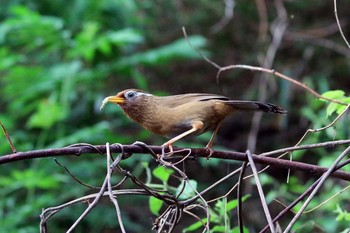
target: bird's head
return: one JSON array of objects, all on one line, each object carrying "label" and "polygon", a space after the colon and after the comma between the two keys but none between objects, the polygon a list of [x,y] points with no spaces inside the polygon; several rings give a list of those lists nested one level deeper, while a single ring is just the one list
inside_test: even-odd
[{"label": "bird's head", "polygon": [[114,96],[110,96],[105,98],[103,101],[100,109],[101,109],[108,103],[113,103],[117,104],[122,108],[134,105],[139,105],[137,104],[142,103],[146,96],[150,96],[152,95],[142,90],[134,89],[128,89],[118,93]]}]

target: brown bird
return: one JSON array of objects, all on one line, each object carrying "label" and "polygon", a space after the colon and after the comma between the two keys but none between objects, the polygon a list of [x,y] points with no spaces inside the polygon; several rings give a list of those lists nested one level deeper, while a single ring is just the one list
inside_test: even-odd
[{"label": "brown bird", "polygon": [[212,152],[211,147],[215,136],[223,120],[236,111],[260,111],[285,114],[285,110],[273,104],[253,101],[232,100],[224,96],[214,94],[194,93],[166,96],[156,96],[148,93],[142,90],[134,89],[127,89],[113,96],[106,97],[102,102],[101,110],[107,102],[118,104],[127,116],[141,125],[146,129],[154,133],[171,139],[162,145],[164,148],[169,147],[171,153],[173,151],[172,146],[173,143],[189,135],[199,135],[209,130],[214,130],[211,138],[206,147]]}]

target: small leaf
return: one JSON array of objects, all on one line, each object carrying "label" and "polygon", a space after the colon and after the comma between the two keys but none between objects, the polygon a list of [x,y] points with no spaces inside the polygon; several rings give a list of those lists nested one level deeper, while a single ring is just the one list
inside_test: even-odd
[{"label": "small leaf", "polygon": [[341,105],[337,108],[336,112],[338,115],[342,113],[346,108],[348,106]]},{"label": "small leaf", "polygon": [[[240,233],[240,231],[239,227],[237,227],[233,228],[230,232],[231,233]],[[249,233],[249,229],[247,227],[243,226],[243,232],[245,233]]]},{"label": "small leaf", "polygon": [[[329,91],[324,93],[322,96],[328,98],[341,101],[346,103],[350,103],[350,97],[345,97],[345,92],[341,90],[332,90],[334,91]],[[328,107],[327,106],[326,113],[327,117],[331,116],[335,111],[338,115],[343,112],[346,107],[346,106],[339,104],[331,102]],[[321,100],[324,101],[326,100]]]},{"label": "small leaf", "polygon": [[350,97],[346,97],[342,99],[341,100],[341,101],[346,103],[350,104]]},{"label": "small leaf", "polygon": [[344,98],[345,92],[341,90],[331,90],[333,91],[328,91],[322,94],[323,97],[327,98],[334,99],[338,100]]},{"label": "small leaf", "polygon": [[338,108],[342,106],[342,105],[335,103],[333,103],[333,102],[329,104],[326,110],[326,114],[328,118],[330,116],[335,112],[337,112]]},{"label": "small leaf", "polygon": [[207,219],[205,218],[203,219],[200,220],[202,221],[199,221],[191,225],[183,230],[184,233],[187,232],[194,231],[200,228],[203,228],[207,222]]},{"label": "small leaf", "polygon": [[227,226],[219,226],[218,225],[214,226],[211,230],[213,232],[222,232],[226,233],[227,231]]},{"label": "small leaf", "polygon": [[345,221],[348,221],[349,223],[350,219],[350,213],[346,212],[345,215]]},{"label": "small leaf", "polygon": [[103,54],[108,55],[111,53],[111,45],[107,39],[106,37],[100,37],[97,41],[97,46],[98,48]]},{"label": "small leaf", "polygon": [[[237,207],[238,203],[238,200],[236,199],[234,200],[232,200],[227,203],[226,210],[227,212]],[[242,197],[242,202],[246,201],[250,196],[251,195],[247,194]]]},{"label": "small leaf", "polygon": [[164,182],[167,182],[171,174],[174,173],[174,170],[160,166],[153,170],[153,175],[159,179]]},{"label": "small leaf", "polygon": [[155,215],[159,216],[159,212],[163,204],[163,201],[152,196],[149,199],[149,207],[151,212]]}]

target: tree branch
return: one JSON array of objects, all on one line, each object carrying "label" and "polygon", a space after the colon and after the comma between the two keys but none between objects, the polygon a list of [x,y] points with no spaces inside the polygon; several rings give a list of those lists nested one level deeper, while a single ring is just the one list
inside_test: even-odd
[{"label": "tree branch", "polygon": [[[80,144],[68,147],[52,149],[36,150],[24,152],[19,152],[2,156],[0,158],[0,164],[10,163],[16,161],[38,158],[52,157],[72,155],[79,156],[85,154],[106,154],[106,146],[102,145],[94,146],[85,144],[79,145]],[[319,177],[328,170],[328,168],[310,164],[282,159],[252,155],[255,163],[273,166],[286,169],[297,170],[307,172],[314,176]],[[166,159],[172,160],[184,156],[189,156],[189,158],[208,157],[208,150],[199,148],[193,148],[184,150],[184,148],[174,147],[174,155]],[[138,145],[119,145],[115,144],[110,146],[111,152],[116,153],[120,153],[123,151],[127,154],[149,154],[149,151],[145,148]],[[245,153],[240,152],[218,151],[214,151],[210,158],[215,158],[229,160],[247,161],[247,157]],[[333,173],[332,176],[341,179],[350,181],[350,173],[339,170]],[[158,146],[149,146],[149,148],[157,154],[162,154],[162,147]],[[329,143],[333,145],[338,141],[334,141]],[[299,149],[297,146],[295,150]],[[349,144],[348,142],[343,144]],[[323,143],[322,146],[326,146]],[[177,150],[181,150],[178,153]]]}]

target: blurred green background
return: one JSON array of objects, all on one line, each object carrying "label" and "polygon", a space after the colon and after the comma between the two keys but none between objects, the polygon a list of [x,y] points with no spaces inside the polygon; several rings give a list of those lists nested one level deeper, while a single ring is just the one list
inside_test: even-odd
[{"label": "blurred green background", "polygon": [[[338,33],[332,1],[237,1],[232,11],[234,16],[222,24],[226,7],[224,1],[201,0],[193,1],[83,0],[72,1],[54,0],[31,1],[9,0],[0,2],[0,118],[18,151],[62,147],[77,143],[105,144],[106,142],[127,144],[139,141],[151,144],[161,144],[166,140],[148,132],[126,118],[116,106],[109,105],[102,111],[98,110],[103,98],[128,88],[137,88],[161,95],[191,92],[208,92],[226,95],[234,99],[257,100],[266,92],[266,101],[282,106],[289,111],[287,118],[264,114],[257,136],[256,151],[261,152],[294,145],[308,128],[316,128],[329,124],[333,119],[326,117],[325,105],[303,90],[279,79],[270,77],[262,85],[261,73],[237,69],[222,73],[218,83],[216,79],[217,69],[202,59],[193,48],[198,49],[219,65],[242,64],[260,66],[273,40],[273,30],[280,22],[276,20],[285,6],[287,28],[276,51],[271,67],[307,84],[320,93],[333,89],[349,90],[350,51]],[[0,232],[38,232],[40,209],[60,204],[94,191],[77,184],[51,157],[0,165]],[[287,171],[271,168],[262,176],[273,215],[284,207],[272,200],[276,198],[285,203],[293,201],[315,178],[303,173],[293,172],[290,184],[285,184]],[[309,231],[332,232],[344,231],[349,224],[349,203],[343,193],[318,210],[302,217],[296,228],[303,226]],[[215,148],[242,151],[246,150],[253,114],[244,113],[232,117],[225,122],[216,139]],[[149,232],[155,216],[150,211],[147,197],[120,197],[123,220],[128,232]],[[78,157],[69,156],[58,158],[73,174],[86,183],[97,186],[102,183],[105,173],[105,155],[85,155]],[[240,163],[212,160],[187,163],[187,175],[197,181],[199,191],[241,165]],[[114,232],[119,230],[114,208],[108,200],[99,204],[74,232]],[[248,181],[244,191],[252,195],[245,203],[254,213],[244,213],[248,230],[252,233],[266,224],[255,188]],[[86,207],[85,203],[61,212],[48,222],[51,232],[65,232]],[[321,165],[329,165],[343,148],[321,149],[293,154],[295,159]],[[122,166],[144,181],[148,170],[152,170],[158,166],[148,155],[132,157],[122,162]],[[336,127],[308,137],[305,144],[337,139],[345,139],[349,137],[348,119],[344,118]],[[313,207],[341,189],[346,183],[336,180],[329,180],[322,192],[315,200]],[[343,9],[349,9],[350,2],[344,1],[338,4],[340,17],[345,34],[349,36],[350,15]],[[184,140],[176,145],[203,147],[211,135],[206,133],[199,138]],[[0,141],[0,156],[12,152],[4,135]],[[219,196],[227,192],[233,184],[228,184],[214,191],[211,197]],[[192,218],[185,218],[179,225],[177,232],[194,222]],[[194,48],[189,47],[181,29],[183,25]],[[234,209],[230,214],[232,229],[237,225]],[[266,32],[261,19],[262,13],[266,14]],[[280,224],[286,223],[291,219],[285,218]],[[125,188],[134,186],[129,181]],[[231,194],[228,199],[235,199],[235,194]]]}]

